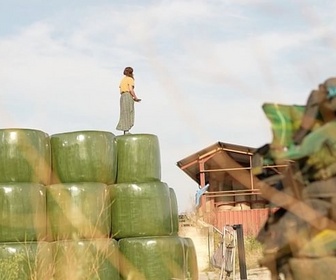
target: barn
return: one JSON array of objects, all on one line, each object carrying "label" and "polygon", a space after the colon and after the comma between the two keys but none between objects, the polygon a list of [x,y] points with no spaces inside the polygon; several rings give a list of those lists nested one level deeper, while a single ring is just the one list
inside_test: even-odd
[{"label": "barn", "polygon": [[220,230],[227,225],[242,224],[245,235],[255,236],[263,225],[270,211],[274,210],[271,204],[260,196],[260,192],[256,178],[252,175],[252,158],[255,148],[222,142],[217,142],[178,161],[177,166],[187,175],[199,185],[195,200],[198,218]]}]

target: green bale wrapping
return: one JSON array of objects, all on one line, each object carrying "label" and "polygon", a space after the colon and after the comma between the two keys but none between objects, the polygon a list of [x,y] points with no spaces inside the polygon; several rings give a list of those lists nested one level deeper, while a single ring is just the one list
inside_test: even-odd
[{"label": "green bale wrapping", "polygon": [[169,188],[170,194],[171,213],[172,217],[172,229],[173,233],[177,234],[179,230],[179,222],[178,211],[178,207],[177,198],[175,192],[173,188]]},{"label": "green bale wrapping", "polygon": [[301,122],[302,117],[304,113],[305,106],[295,105],[287,105],[271,103],[264,103],[262,108],[269,121],[270,121],[273,134],[273,139],[272,144],[276,147],[290,147],[293,143],[293,136],[295,132],[299,129]]},{"label": "green bale wrapping", "polygon": [[184,246],[186,263],[186,267],[187,279],[194,280],[198,280],[198,269],[197,256],[194,244],[191,238],[183,237],[180,238],[182,239]]},{"label": "green bale wrapping", "polygon": [[46,238],[46,191],[44,185],[33,183],[9,183],[7,184],[0,184],[0,242],[33,241],[42,240]]},{"label": "green bale wrapping", "polygon": [[110,236],[111,224],[110,197],[109,189],[106,184],[92,182],[94,183],[78,183],[58,184],[47,186],[47,203],[48,231],[49,239],[54,240],[88,238],[100,238]]},{"label": "green bale wrapping", "polygon": [[134,184],[116,184],[110,186],[111,196],[112,201],[111,205],[112,223],[112,236],[117,239],[126,237],[149,236],[159,235],[158,236],[173,234],[172,223],[170,197],[169,187],[164,183],[158,181],[153,182]]},{"label": "green bale wrapping", "polygon": [[115,183],[117,166],[117,155],[115,137],[113,133],[101,131],[76,131],[78,132],[72,132],[52,135],[51,140],[52,162],[53,174],[52,183],[90,182],[99,182],[109,184]]},{"label": "green bale wrapping", "polygon": [[128,135],[116,136],[117,143],[118,163],[117,183],[139,183],[153,181],[161,181],[161,172],[160,151],[159,142],[157,136],[150,134],[126,134]]},{"label": "green bale wrapping", "polygon": [[0,129],[0,182],[4,183],[13,182],[29,182],[38,183],[46,185],[50,183],[50,165],[51,161],[50,148],[50,140],[49,135],[39,130],[27,129]]},{"label": "green bale wrapping", "polygon": [[53,249],[53,257],[55,261],[55,271],[54,280],[119,280],[119,253],[117,243],[114,239],[95,239],[91,240],[56,241],[52,243]]},{"label": "green bale wrapping", "polygon": [[124,257],[120,262],[120,268],[122,276],[122,279],[153,280],[182,279],[187,279],[185,253],[183,240],[176,236],[167,236],[163,237],[151,237],[131,238],[127,238],[119,240],[119,248],[121,253]]},{"label": "green bale wrapping", "polygon": [[53,263],[51,245],[46,242],[38,242],[24,243],[15,242],[11,243],[0,243],[0,280],[30,280],[37,279],[35,280],[53,279]]}]

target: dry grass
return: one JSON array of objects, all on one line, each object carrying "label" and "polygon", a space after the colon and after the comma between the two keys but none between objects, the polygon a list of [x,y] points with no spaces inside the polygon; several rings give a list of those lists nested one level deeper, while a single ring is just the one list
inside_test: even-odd
[{"label": "dry grass", "polygon": [[262,250],[262,246],[255,238],[251,236],[247,236],[244,240],[245,251],[246,263],[247,269],[259,268],[259,264],[258,262],[262,257],[263,255]]},{"label": "dry grass", "polygon": [[[252,236],[244,236],[244,240],[245,256],[246,267],[249,271],[249,269],[259,268],[259,260],[262,258],[263,254],[262,244],[261,244]],[[236,246],[235,255],[235,270],[239,270],[238,250],[238,246]],[[222,239],[222,235],[216,232],[214,236],[214,240],[215,244],[219,244],[220,243]]]}]

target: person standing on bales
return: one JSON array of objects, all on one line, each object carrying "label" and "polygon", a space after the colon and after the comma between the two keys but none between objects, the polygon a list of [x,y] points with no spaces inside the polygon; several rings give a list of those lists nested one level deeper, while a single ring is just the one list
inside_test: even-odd
[{"label": "person standing on bales", "polygon": [[137,96],[134,90],[134,84],[133,67],[126,67],[123,72],[124,76],[121,80],[119,85],[121,97],[120,95],[120,114],[119,121],[116,128],[117,130],[124,131],[124,134],[128,134],[130,129],[134,126],[134,102],[140,102],[141,100]]}]

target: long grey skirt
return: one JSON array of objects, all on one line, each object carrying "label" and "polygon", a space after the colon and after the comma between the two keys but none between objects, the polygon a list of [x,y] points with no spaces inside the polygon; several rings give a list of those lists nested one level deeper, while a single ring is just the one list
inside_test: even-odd
[{"label": "long grey skirt", "polygon": [[133,127],[134,123],[134,101],[130,93],[126,92],[121,94],[120,99],[120,114],[119,121],[117,125],[116,129],[122,131],[127,131],[131,129]]}]

